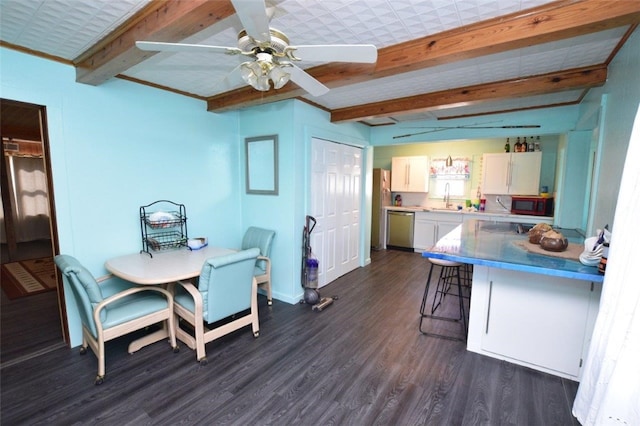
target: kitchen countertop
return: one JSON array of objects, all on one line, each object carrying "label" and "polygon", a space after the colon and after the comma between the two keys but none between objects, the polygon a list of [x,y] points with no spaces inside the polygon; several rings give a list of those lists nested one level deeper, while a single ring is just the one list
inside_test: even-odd
[{"label": "kitchen countertop", "polygon": [[420,206],[387,206],[384,208],[388,211],[424,212],[433,213],[442,213],[454,215],[471,215],[480,216],[485,215],[493,217],[500,217],[513,218],[516,222],[518,218],[529,221],[533,220],[540,219],[546,222],[553,221],[553,216],[547,216],[519,215],[504,211],[470,211],[463,208],[462,210],[453,209],[435,208]]},{"label": "kitchen countertop", "polygon": [[[470,220],[463,223],[437,242],[436,246],[423,252],[422,257],[436,258],[503,269],[507,269],[596,282],[603,282],[604,276],[597,271],[597,267],[583,265],[577,260],[572,260],[532,253],[513,244],[521,240],[528,241],[527,233],[519,234],[515,231],[518,222],[499,222],[480,220]],[[560,230],[570,243],[584,244],[584,237],[575,230],[567,229]]]}]

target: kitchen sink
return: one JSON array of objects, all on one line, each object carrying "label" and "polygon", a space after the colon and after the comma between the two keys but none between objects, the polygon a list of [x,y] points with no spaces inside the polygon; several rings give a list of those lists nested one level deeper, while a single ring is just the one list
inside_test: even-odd
[{"label": "kitchen sink", "polygon": [[439,208],[430,208],[426,210],[429,211],[448,212],[461,212],[461,210],[458,210],[456,206],[456,208],[452,207],[448,208],[441,207]]},{"label": "kitchen sink", "polygon": [[509,222],[484,222],[480,224],[480,230],[485,232],[496,233],[504,233],[517,232],[517,225]]},{"label": "kitchen sink", "polygon": [[507,233],[514,232],[518,234],[525,234],[535,225],[531,224],[526,224],[506,222],[486,222],[481,224],[480,229],[483,231],[488,232]]}]

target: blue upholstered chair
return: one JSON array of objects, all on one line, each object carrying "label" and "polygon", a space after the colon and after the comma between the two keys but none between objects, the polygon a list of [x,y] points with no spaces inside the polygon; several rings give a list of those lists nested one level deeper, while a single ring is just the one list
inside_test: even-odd
[{"label": "blue upholstered chair", "polygon": [[171,293],[164,289],[154,286],[137,286],[132,283],[110,275],[97,279],[74,257],[67,255],[57,255],[54,262],[62,273],[64,281],[68,283],[78,307],[82,325],[82,340],[81,353],[85,354],[88,345],[98,358],[98,373],[94,384],[102,384],[105,376],[105,342],[160,322],[166,321],[171,347],[177,352],[173,311],[173,302]]},{"label": "blue upholstered chair", "polygon": [[[193,335],[178,326],[176,330],[177,338],[196,351],[197,359],[202,365],[207,363],[205,344],[248,325],[252,325],[254,337],[259,336],[259,324],[257,302],[257,284],[253,274],[256,261],[260,252],[258,247],[207,259],[202,268],[197,287],[189,282],[180,282],[170,285],[174,293],[174,311],[177,317],[181,318],[193,327]],[[215,323],[216,328],[208,328]]]},{"label": "blue upholstered chair", "polygon": [[241,249],[244,250],[255,247],[260,249],[260,254],[256,263],[254,273],[259,287],[264,287],[267,297],[268,305],[272,305],[271,272],[271,266],[270,255],[272,243],[275,236],[275,231],[265,229],[256,227],[249,227],[244,235]]}]

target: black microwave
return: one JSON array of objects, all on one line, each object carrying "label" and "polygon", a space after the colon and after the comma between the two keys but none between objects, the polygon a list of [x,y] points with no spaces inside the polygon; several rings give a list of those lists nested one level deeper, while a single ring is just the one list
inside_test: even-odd
[{"label": "black microwave", "polygon": [[514,214],[530,215],[541,216],[553,216],[554,200],[552,197],[539,197],[531,196],[527,197],[519,196],[512,196],[511,213]]}]

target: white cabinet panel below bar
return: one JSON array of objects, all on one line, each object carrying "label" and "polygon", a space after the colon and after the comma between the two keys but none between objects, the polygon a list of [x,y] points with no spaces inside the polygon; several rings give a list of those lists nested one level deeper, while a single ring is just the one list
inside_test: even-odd
[{"label": "white cabinet panel below bar", "polygon": [[587,351],[599,303],[601,285],[579,280],[474,265],[468,345],[469,350],[575,380],[579,380],[582,363]]}]

